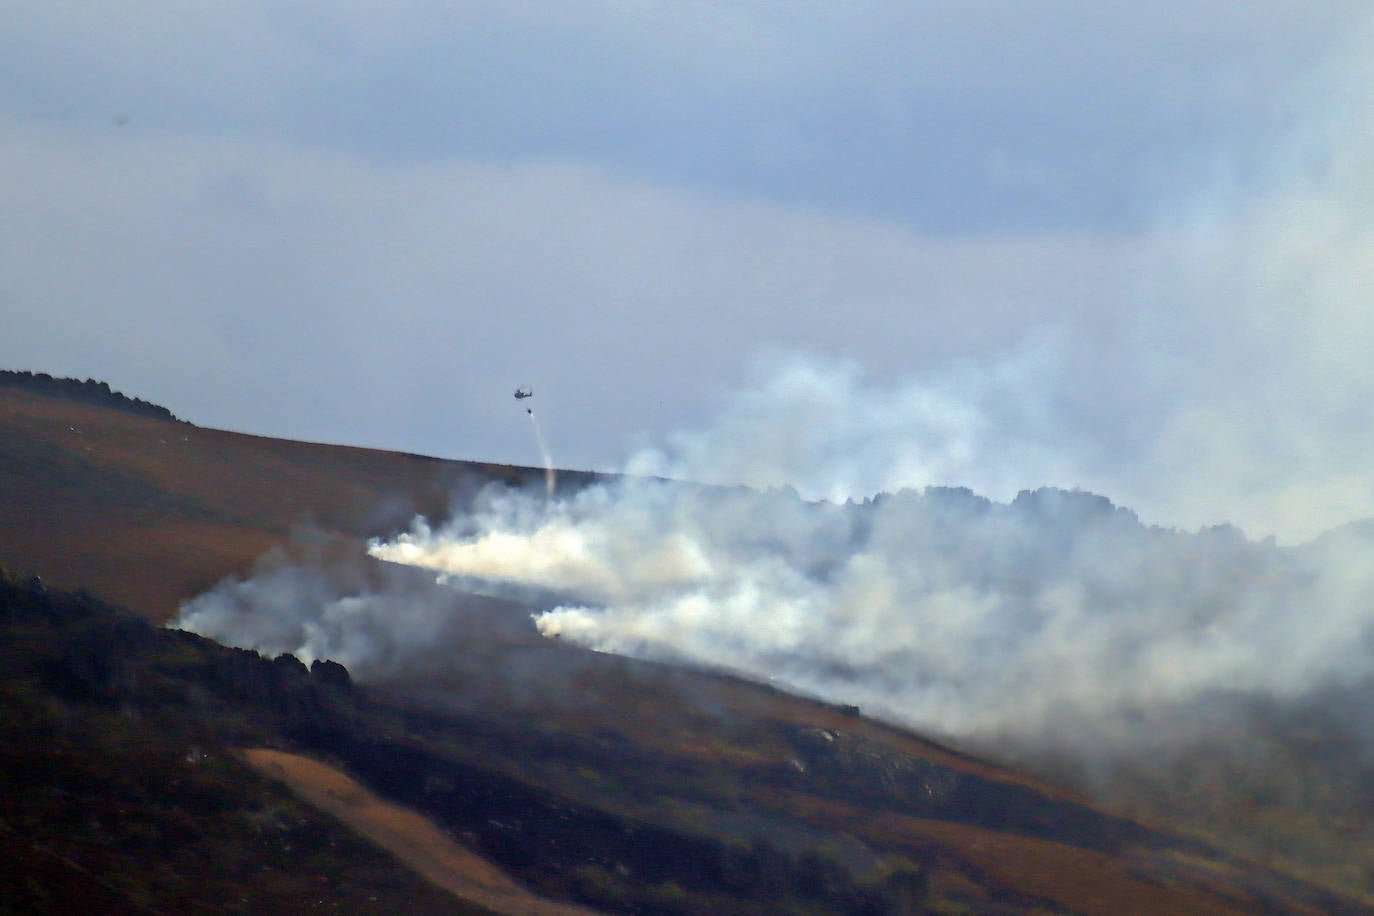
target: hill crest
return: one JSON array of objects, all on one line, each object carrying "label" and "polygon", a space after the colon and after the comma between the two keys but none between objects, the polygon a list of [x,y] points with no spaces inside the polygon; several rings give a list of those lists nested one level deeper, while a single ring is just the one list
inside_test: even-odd
[{"label": "hill crest", "polygon": [[183,422],[168,409],[159,405],[112,390],[108,383],[88,378],[84,380],[65,377],[55,377],[46,373],[23,370],[0,370],[0,386],[17,388],[32,393],[65,399],[79,403],[94,405],[173,422]]}]

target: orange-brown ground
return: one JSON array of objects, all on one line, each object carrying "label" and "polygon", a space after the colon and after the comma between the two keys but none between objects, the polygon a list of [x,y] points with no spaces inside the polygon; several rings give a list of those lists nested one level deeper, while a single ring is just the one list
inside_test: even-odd
[{"label": "orange-brown ground", "polygon": [[182,601],[207,589],[227,574],[245,571],[270,548],[288,543],[292,534],[308,526],[320,537],[352,541],[405,524],[417,511],[433,517],[445,513],[453,488],[468,473],[513,480],[526,473],[518,469],[439,460],[369,449],[292,442],[197,427],[0,387],[0,559],[19,575],[39,574],[61,588],[86,588],[162,621],[173,617]]},{"label": "orange-brown ground", "polygon": [[328,813],[388,851],[426,879],[455,895],[507,916],[588,916],[596,911],[543,899],[520,886],[499,868],[452,840],[430,821],[412,811],[383,800],[340,770],[305,756],[267,748],[256,748],[243,751],[244,760],[261,772],[284,783],[305,801]]}]

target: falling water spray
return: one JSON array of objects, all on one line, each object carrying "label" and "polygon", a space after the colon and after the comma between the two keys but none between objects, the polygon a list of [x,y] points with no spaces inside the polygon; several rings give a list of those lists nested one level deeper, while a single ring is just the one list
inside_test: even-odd
[{"label": "falling water spray", "polygon": [[542,458],[545,475],[546,494],[548,498],[552,499],[555,489],[556,475],[549,450],[544,438],[538,421],[532,410],[527,408],[526,412],[531,420],[537,444]]}]

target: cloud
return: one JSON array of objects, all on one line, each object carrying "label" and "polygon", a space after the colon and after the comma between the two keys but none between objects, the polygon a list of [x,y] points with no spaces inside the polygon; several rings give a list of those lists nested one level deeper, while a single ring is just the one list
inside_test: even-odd
[{"label": "cloud", "polygon": [[[1374,510],[1362,459],[1373,444],[1360,419],[1374,389],[1361,346],[1369,322],[1361,303],[1370,278],[1368,65],[1355,53],[1313,74],[1302,118],[1147,235],[1054,234],[940,237],[884,222],[720,197],[639,181],[574,162],[377,161],[347,150],[229,137],[6,123],[0,146],[5,174],[1,297],[13,321],[0,357],[18,367],[104,378],[202,423],[295,437],[526,463],[542,460],[508,394],[514,383],[533,385],[550,450],[559,465],[616,467],[631,446],[677,437],[674,460],[646,459],[641,468],[671,472],[680,457],[713,480],[792,484],[821,496],[939,482],[972,486],[999,499],[1047,483],[1104,491],[1155,522],[1190,527],[1227,521],[1297,541]],[[759,350],[813,354],[812,369],[753,370]],[[879,469],[883,424],[895,422],[911,447]],[[766,417],[731,389],[757,389],[788,416]],[[826,413],[806,435],[806,411]]]},{"label": "cloud", "polygon": [[123,111],[131,122],[177,133],[326,146],[384,161],[578,161],[606,171],[713,196],[747,196],[784,205],[880,217],[934,231],[1089,230],[1139,225],[1160,171],[1202,144],[1249,140],[1266,125],[1274,97],[1368,12],[1358,0],[1320,4],[1181,2],[1149,7],[1052,2],[810,4],[727,2],[707,4],[405,3],[379,11],[361,3],[246,2],[230,8],[149,8],[132,17],[116,6],[86,5],[78,16],[37,3],[20,3],[0,36],[0,110],[47,122],[105,124]]},{"label": "cloud", "polygon": [[[1193,526],[1225,520],[1301,538],[1374,507],[1357,464],[1367,445],[1355,422],[1368,389],[1359,347],[1366,253],[1361,171],[1368,125],[1359,5],[1274,3],[1178,5],[1176,12],[1057,3],[794,5],[734,1],[684,12],[674,4],[412,4],[382,13],[360,4],[243,4],[230,11],[85,9],[80,17],[22,3],[0,35],[0,164],[4,170],[0,305],[10,320],[0,359],[13,366],[104,379],[202,423],[280,435],[532,464],[540,459],[506,393],[516,383],[535,386],[551,453],[563,465],[617,468],[628,451],[733,410],[736,428],[750,421],[730,392],[759,385],[758,351],[801,352],[848,367],[860,411],[872,403],[859,392],[944,378],[997,418],[977,447],[1029,449],[1018,474],[985,471],[965,481],[1001,495],[1052,481],[1107,491],[1156,521]],[[1270,154],[1234,155],[1216,194],[1197,192],[1199,146],[1232,151],[1261,136]],[[1294,89],[1293,76],[1336,43],[1350,52]],[[1133,217],[1144,188],[1162,214],[1151,232]],[[777,453],[711,472],[754,477]],[[1020,360],[1022,378],[997,376]]]},{"label": "cloud", "polygon": [[6,171],[0,293],[11,321],[0,359],[18,367],[104,379],[201,423],[269,434],[528,463],[540,460],[508,392],[515,383],[533,385],[554,459],[575,466],[617,467],[633,434],[695,424],[743,371],[761,340],[856,359],[879,373],[1013,345],[1031,324],[1097,322],[1090,305],[1106,292],[1125,243],[1079,235],[943,240],[893,225],[700,196],[616,177],[573,163],[484,164],[462,161],[384,165],[347,153],[230,138],[205,139],[106,127],[103,134],[9,123],[0,137],[0,162]]}]

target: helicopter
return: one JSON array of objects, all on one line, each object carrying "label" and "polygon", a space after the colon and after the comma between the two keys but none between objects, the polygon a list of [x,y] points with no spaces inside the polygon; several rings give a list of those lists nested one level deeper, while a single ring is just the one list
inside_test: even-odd
[{"label": "helicopter", "polygon": [[522,400],[533,396],[533,391],[522,387],[516,387],[514,394],[515,399]]}]

